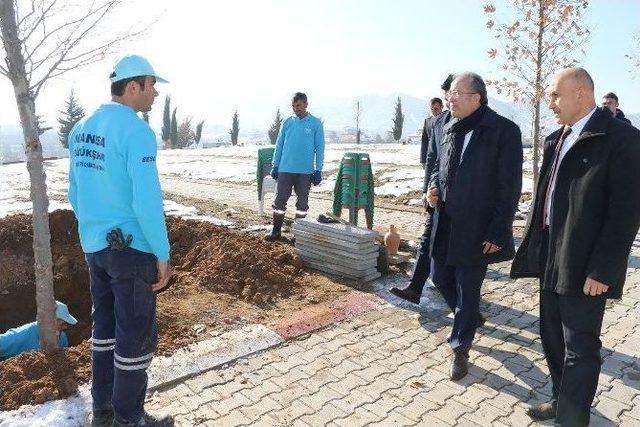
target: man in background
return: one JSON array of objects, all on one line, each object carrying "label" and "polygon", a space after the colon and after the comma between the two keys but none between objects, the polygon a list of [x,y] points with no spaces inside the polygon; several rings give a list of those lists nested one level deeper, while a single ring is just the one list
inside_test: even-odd
[{"label": "man in background", "polygon": [[425,169],[427,161],[427,155],[430,145],[430,141],[433,134],[434,128],[438,119],[443,114],[443,103],[441,99],[437,97],[435,97],[430,100],[430,106],[431,116],[425,119],[421,137],[421,144],[420,163]]},{"label": "man in background", "polygon": [[[431,271],[431,239],[433,224],[433,215],[434,209],[429,207],[426,198],[429,182],[433,173],[439,166],[440,156],[442,152],[443,128],[451,118],[450,110],[442,111],[442,101],[438,98],[432,98],[432,112],[439,110],[437,117],[431,124],[429,147],[426,156],[425,171],[422,202],[425,208],[425,226],[411,280],[408,286],[404,288],[392,287],[389,292],[399,297],[414,304],[419,304],[424,287]],[[441,86],[446,98],[452,82],[455,77],[453,74],[449,74]],[[423,142],[425,133],[423,129]]]},{"label": "man in background", "polygon": [[297,91],[292,98],[292,108],[294,115],[285,120],[281,126],[274,153],[271,175],[276,182],[276,192],[273,204],[273,226],[271,232],[265,236],[265,240],[272,241],[280,238],[286,210],[286,206],[293,189],[297,195],[295,218],[305,218],[309,207],[308,202],[311,184],[318,185],[322,182],[322,174],[324,154],[324,134],[323,125],[319,118],[312,115],[307,111],[308,103],[306,94]]},{"label": "man in background", "polygon": [[612,92],[609,92],[603,97],[602,102],[602,106],[610,111],[614,116],[616,118],[626,123],[631,124],[630,120],[626,118],[622,110],[619,109],[619,100],[616,94]]}]

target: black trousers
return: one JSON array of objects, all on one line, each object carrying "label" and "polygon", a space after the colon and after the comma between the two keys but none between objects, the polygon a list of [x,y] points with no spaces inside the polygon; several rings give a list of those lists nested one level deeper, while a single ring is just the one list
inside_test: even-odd
[{"label": "black trousers", "polygon": [[413,274],[410,282],[409,287],[419,295],[421,294],[425,284],[431,272],[431,262],[430,245],[433,223],[433,215],[427,212],[424,231],[421,240],[420,246],[418,250],[418,256],[414,268]]},{"label": "black trousers", "polygon": [[453,351],[466,353],[471,348],[480,317],[479,307],[481,286],[487,271],[487,265],[454,266],[446,264],[450,230],[450,219],[442,209],[439,215],[438,224],[434,241],[432,278],[435,285],[443,296],[454,315],[454,322],[449,342]]},{"label": "black trousers", "polygon": [[[590,418],[590,409],[596,392],[601,365],[600,351],[602,346],[600,336],[605,306],[606,298],[583,295],[571,296],[558,294],[551,291],[540,291],[540,331],[543,348],[553,384],[553,398],[557,404],[556,423],[563,426],[587,426]],[[544,235],[543,240],[542,252],[544,264],[548,251],[548,236]]]}]

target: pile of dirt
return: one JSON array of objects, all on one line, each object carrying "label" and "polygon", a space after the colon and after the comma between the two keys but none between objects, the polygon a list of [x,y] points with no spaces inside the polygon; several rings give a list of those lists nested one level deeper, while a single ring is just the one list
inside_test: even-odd
[{"label": "pile of dirt", "polygon": [[223,292],[255,304],[273,303],[275,299],[291,295],[293,289],[302,285],[303,277],[301,273],[302,263],[300,259],[290,246],[271,244],[256,236],[237,232],[205,223],[190,220],[186,221],[169,217],[168,226],[171,232],[172,252],[177,259],[174,264],[177,273],[174,280],[202,285],[215,292]]},{"label": "pile of dirt", "polygon": [[[171,247],[171,261],[174,271],[170,288],[158,296],[158,323],[159,333],[158,354],[167,354],[202,337],[202,325],[211,332],[242,323],[256,322],[269,323],[269,316],[282,316],[282,312],[299,310],[301,306],[328,300],[346,291],[345,287],[321,276],[304,271],[300,260],[291,245],[266,243],[259,237],[202,222],[169,217],[167,222]],[[90,376],[90,347],[87,341],[91,334],[89,275],[77,234],[77,225],[72,211],[56,211],[50,214],[51,243],[54,265],[54,287],[56,298],[66,303],[79,322],[68,331],[71,348],[61,352],[47,355],[40,352],[25,354],[0,362],[0,410],[14,409],[23,404],[34,404],[67,396],[75,392],[78,383],[86,382]],[[31,215],[14,215],[0,220],[0,332],[33,321],[36,313]]]}]

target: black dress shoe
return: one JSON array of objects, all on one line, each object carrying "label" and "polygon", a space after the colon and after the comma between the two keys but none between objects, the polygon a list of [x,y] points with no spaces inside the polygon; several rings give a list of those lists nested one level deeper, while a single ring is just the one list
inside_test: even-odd
[{"label": "black dress shoe", "polygon": [[414,290],[409,287],[404,288],[391,287],[390,291],[392,294],[397,296],[400,298],[410,302],[414,304],[420,304],[420,296]]},{"label": "black dress shoe", "polygon": [[483,327],[486,322],[486,318],[480,314],[479,313],[479,317],[477,326],[478,328]]},{"label": "black dress shoe", "polygon": [[466,376],[468,372],[469,366],[468,360],[469,356],[467,352],[454,352],[453,359],[450,366],[450,379],[454,381],[460,380]]},{"label": "black dress shoe", "polygon": [[539,421],[543,421],[553,419],[556,417],[557,407],[555,401],[551,402],[543,403],[536,406],[532,406],[527,409],[526,412],[527,415],[534,420]]}]

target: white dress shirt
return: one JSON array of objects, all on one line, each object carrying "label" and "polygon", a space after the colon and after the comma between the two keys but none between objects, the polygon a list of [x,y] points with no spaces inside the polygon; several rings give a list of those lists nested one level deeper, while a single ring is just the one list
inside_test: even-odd
[{"label": "white dress shirt", "polygon": [[468,145],[473,133],[473,130],[472,130],[465,135],[464,139],[464,143],[462,149],[460,161],[461,164],[464,154],[464,153]]}]

